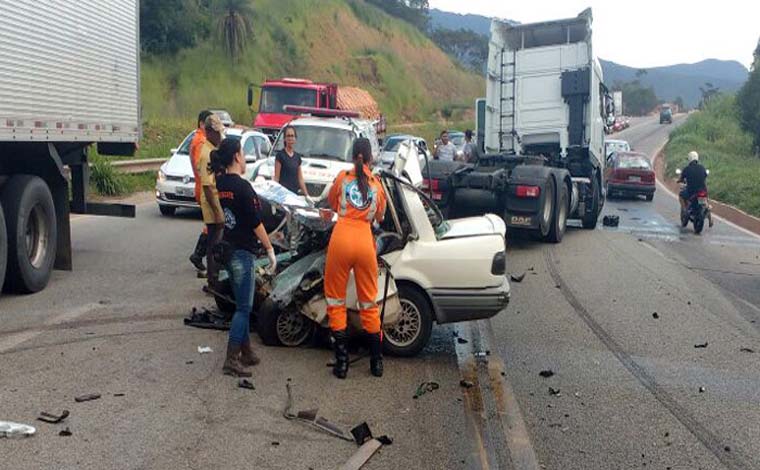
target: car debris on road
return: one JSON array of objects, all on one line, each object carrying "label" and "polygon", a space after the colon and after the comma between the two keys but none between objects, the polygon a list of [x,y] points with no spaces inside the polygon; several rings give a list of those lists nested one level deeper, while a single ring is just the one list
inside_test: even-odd
[{"label": "car debris on road", "polygon": [[96,400],[101,398],[101,394],[94,393],[92,394],[87,394],[75,397],[75,401],[78,403]]},{"label": "car debris on road", "polygon": [[694,348],[699,348],[697,349],[703,348],[707,348],[709,343],[707,342],[705,342],[700,344],[696,344],[695,343]]},{"label": "car debris on road", "polygon": [[38,416],[37,420],[52,424],[57,424],[61,422],[67,418],[70,414],[69,410],[64,409],[60,415],[55,415],[45,412],[40,412],[39,416]]},{"label": "car debris on road", "polygon": [[607,227],[618,227],[620,218],[616,215],[607,215],[603,217],[603,225]]},{"label": "car debris on road", "polygon": [[551,376],[555,375],[553,371],[549,369],[547,370],[543,370],[538,374],[542,377],[545,378],[553,377]]},{"label": "car debris on road", "polygon": [[0,437],[12,438],[17,437],[30,437],[36,433],[36,429],[32,426],[24,424],[7,421],[0,421]]},{"label": "car debris on road", "polygon": [[436,390],[441,386],[436,382],[422,382],[417,388],[413,397],[414,400],[429,392],[432,392]]},{"label": "car debris on road", "polygon": [[198,346],[198,348],[197,349],[199,354],[206,354],[214,352],[212,351],[214,350],[210,347],[206,346]]}]

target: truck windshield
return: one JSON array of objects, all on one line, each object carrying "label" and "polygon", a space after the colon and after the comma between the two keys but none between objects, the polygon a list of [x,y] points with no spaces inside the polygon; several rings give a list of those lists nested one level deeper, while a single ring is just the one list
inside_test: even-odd
[{"label": "truck windshield", "polygon": [[[308,126],[296,126],[297,132],[297,138],[295,150],[307,158],[323,158],[337,160],[345,162],[352,162],[352,157],[351,153],[353,142],[353,135],[350,131],[346,130],[328,127]],[[281,132],[275,144],[274,149],[276,151],[284,148],[283,135]]]},{"label": "truck windshield", "polygon": [[317,95],[316,90],[299,88],[283,87],[267,87],[262,89],[259,112],[268,113],[295,114],[284,111],[283,107],[287,105],[314,107],[317,105]]}]

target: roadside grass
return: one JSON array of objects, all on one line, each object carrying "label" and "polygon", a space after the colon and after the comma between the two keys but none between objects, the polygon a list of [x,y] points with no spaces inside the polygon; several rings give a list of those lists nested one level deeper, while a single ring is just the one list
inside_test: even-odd
[{"label": "roadside grass", "polygon": [[711,101],[701,112],[692,114],[684,124],[670,134],[670,140],[665,150],[666,169],[668,177],[674,177],[676,168],[682,168],[686,165],[688,151],[695,150],[700,154],[700,161],[710,172],[708,179],[709,197],[737,207],[752,215],[760,216],[760,159],[753,156],[752,145],[752,136],[741,128],[738,108],[734,96],[719,96]]},{"label": "roadside grass", "polygon": [[136,192],[140,192],[152,190],[155,186],[156,176],[156,172],[152,171],[132,174],[121,173],[104,157],[96,155],[90,155],[90,161],[91,165],[90,170],[90,193],[102,197],[122,197]]}]

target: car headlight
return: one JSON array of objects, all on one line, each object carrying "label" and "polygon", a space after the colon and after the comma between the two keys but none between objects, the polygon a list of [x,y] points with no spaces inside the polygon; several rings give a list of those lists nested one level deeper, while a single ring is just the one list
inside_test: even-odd
[{"label": "car headlight", "polygon": [[166,174],[160,169],[159,168],[157,175],[157,180],[160,182],[165,182],[166,180]]}]

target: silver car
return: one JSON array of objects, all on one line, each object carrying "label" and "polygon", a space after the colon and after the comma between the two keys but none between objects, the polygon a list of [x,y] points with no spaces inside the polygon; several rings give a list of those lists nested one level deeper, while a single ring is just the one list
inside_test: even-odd
[{"label": "silver car", "polygon": [[[184,139],[179,147],[171,150],[172,156],[161,167],[158,172],[156,184],[156,198],[161,214],[168,216],[173,215],[178,208],[196,209],[200,208],[195,199],[195,180],[189,153],[189,147],[195,132],[194,130]],[[248,172],[252,171],[253,163],[269,153],[271,145],[267,136],[257,131],[236,128],[232,128],[225,131],[225,137],[242,139],[242,147],[248,166]]]}]

